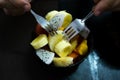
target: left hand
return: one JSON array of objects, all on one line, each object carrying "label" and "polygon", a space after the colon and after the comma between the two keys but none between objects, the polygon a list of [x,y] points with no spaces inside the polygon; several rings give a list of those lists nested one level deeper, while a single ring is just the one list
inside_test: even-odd
[{"label": "left hand", "polygon": [[3,9],[6,14],[14,16],[23,14],[31,9],[30,0],[0,0],[0,8],[4,8]]}]

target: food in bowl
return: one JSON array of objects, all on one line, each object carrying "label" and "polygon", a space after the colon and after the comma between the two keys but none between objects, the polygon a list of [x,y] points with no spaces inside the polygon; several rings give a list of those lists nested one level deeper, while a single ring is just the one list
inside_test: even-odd
[{"label": "food in bowl", "polygon": [[50,35],[43,29],[42,30],[41,26],[38,24],[37,23],[36,30],[37,37],[30,43],[31,45],[36,51],[37,56],[46,64],[49,65],[54,65],[56,67],[67,67],[74,64],[83,57],[87,54],[88,50],[87,39],[80,35],[75,36],[72,40],[68,41],[64,38],[64,34],[63,31],[72,21],[72,16],[71,14],[66,12],[67,11],[58,11],[54,10],[52,11],[51,11],[47,14],[45,18],[52,24],[55,26],[57,26],[57,34],[56,34],[52,36]]}]

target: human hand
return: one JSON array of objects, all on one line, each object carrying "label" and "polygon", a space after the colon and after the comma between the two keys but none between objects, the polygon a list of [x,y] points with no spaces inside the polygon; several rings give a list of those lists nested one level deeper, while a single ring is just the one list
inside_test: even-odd
[{"label": "human hand", "polygon": [[0,0],[0,8],[4,8],[3,9],[6,14],[14,16],[23,14],[31,9],[30,0]]},{"label": "human hand", "polygon": [[104,12],[105,11],[120,11],[120,0],[95,0],[93,1],[97,4],[96,5],[94,8],[94,10],[93,10],[95,15],[97,16]]}]

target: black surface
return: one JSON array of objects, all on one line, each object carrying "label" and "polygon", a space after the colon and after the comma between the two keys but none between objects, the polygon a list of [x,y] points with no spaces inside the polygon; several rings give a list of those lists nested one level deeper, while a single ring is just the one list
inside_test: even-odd
[{"label": "black surface", "polygon": [[[63,74],[56,73],[56,74],[46,69],[43,64],[39,61],[39,59],[35,54],[33,49],[30,45],[30,43],[34,36],[33,36],[36,24],[36,22],[33,17],[30,13],[26,13],[25,15],[14,17],[10,16],[6,16],[0,9],[0,80],[119,80],[120,78],[120,61],[119,50],[120,46],[119,41],[120,43],[119,36],[119,28],[120,24],[119,23],[119,13],[107,13],[103,14],[99,17],[93,17],[86,22],[87,25],[91,30],[94,36],[94,40],[95,48],[93,52],[91,52],[89,56],[75,69],[74,69],[72,73],[66,72],[68,73],[63,72]],[[48,11],[54,9],[58,9],[55,7],[50,8],[47,10],[43,9],[38,9],[41,3],[37,1],[36,6],[34,5],[34,10],[38,10],[38,13],[42,11],[42,15],[43,15]],[[75,8],[69,8],[73,15],[78,16],[79,12],[73,12],[71,11]],[[82,15],[82,18],[86,13],[86,11],[84,15],[80,14]],[[70,7],[70,4],[67,5]],[[63,7],[61,8],[64,9]],[[63,5],[63,1],[62,4]]]}]

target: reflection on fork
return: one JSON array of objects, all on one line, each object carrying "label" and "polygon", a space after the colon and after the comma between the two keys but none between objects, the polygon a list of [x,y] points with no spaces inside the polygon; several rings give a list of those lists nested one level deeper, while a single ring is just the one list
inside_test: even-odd
[{"label": "reflection on fork", "polygon": [[40,24],[43,29],[44,29],[52,36],[57,33],[55,28],[44,18],[41,16],[37,14],[32,10],[30,10],[30,11],[35,18],[38,23]]},{"label": "reflection on fork", "polygon": [[69,41],[77,35],[80,34],[85,40],[87,38],[90,31],[85,25],[83,22],[82,24],[80,19],[76,19],[62,32],[65,34],[65,38]]},{"label": "reflection on fork", "polygon": [[69,41],[74,37],[79,34],[85,39],[87,38],[90,31],[86,26],[85,23],[86,20],[92,16],[93,16],[93,11],[90,11],[87,16],[86,16],[82,19],[76,19],[64,30],[65,38],[67,38],[68,42]]}]

